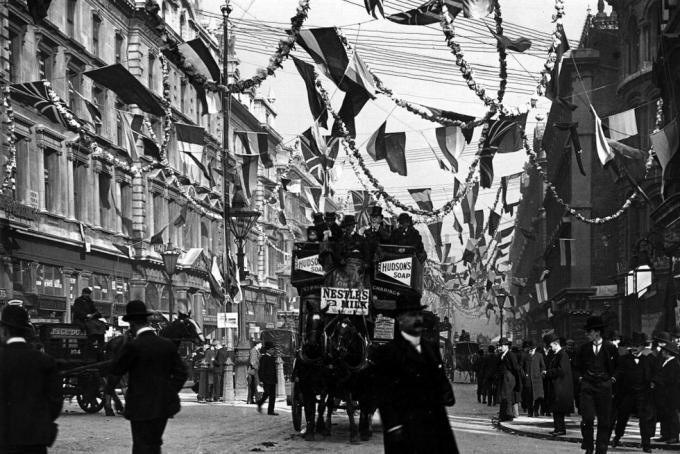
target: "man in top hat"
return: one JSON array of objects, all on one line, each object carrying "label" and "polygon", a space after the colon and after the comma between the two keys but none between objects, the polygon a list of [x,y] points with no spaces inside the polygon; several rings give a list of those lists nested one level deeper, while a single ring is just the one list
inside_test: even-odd
[{"label": "man in top hat", "polygon": [[325,229],[321,237],[322,241],[332,241],[330,242],[340,241],[342,237],[342,229],[337,223],[337,218],[335,212],[326,212],[324,217],[325,223]]},{"label": "man in top hat", "polygon": [[545,376],[551,382],[552,388],[552,400],[549,404],[553,418],[554,429],[549,435],[556,436],[562,436],[566,435],[565,415],[572,412],[574,399],[572,374],[570,361],[566,351],[562,347],[560,340],[553,334],[549,334],[547,339],[553,352],[549,364],[546,365]]},{"label": "man in top hat", "polygon": [[678,360],[679,353],[669,333],[663,331],[656,338],[661,348],[661,356],[657,370],[653,379],[654,387],[654,395],[660,426],[661,438],[654,440],[670,444],[677,443],[680,431],[680,424],[677,411],[680,406],[680,391],[678,384],[680,381],[680,363]]},{"label": "man in top hat", "polygon": [[263,389],[263,393],[261,397],[257,402],[257,410],[261,413],[263,404],[268,398],[268,415],[278,416],[278,413],[274,412],[275,407],[277,376],[276,366],[275,347],[272,341],[265,341],[263,348],[263,353],[260,358],[259,367],[259,379]]},{"label": "man in top hat", "polygon": [[443,365],[438,346],[422,338],[424,324],[420,299],[417,295],[404,293],[398,297],[396,311],[398,324],[393,340],[377,349],[374,356],[375,380],[379,386],[378,405],[383,426],[385,454],[401,453],[458,454],[458,450],[445,407],[455,405],[455,399],[451,385],[445,375]]},{"label": "man in top hat", "polygon": [[368,242],[371,242],[377,244],[384,244],[388,243],[390,236],[389,232],[384,222],[384,218],[382,212],[382,207],[378,206],[372,206],[369,214],[370,224],[368,228],[364,232],[364,236]]},{"label": "man in top hat", "polygon": [[27,311],[19,305],[9,305],[4,308],[0,317],[0,341],[3,345],[0,349],[0,452],[7,454],[47,453],[47,447],[52,445],[57,435],[57,426],[54,422],[59,415],[62,408],[61,381],[58,377],[56,365],[53,359],[30,346],[26,339],[33,334]]},{"label": "man in top hat", "polygon": [[415,248],[416,255],[421,263],[426,260],[427,256],[420,233],[414,228],[411,216],[406,213],[401,213],[397,219],[398,226],[392,233],[389,239],[389,243],[395,245],[410,246]]},{"label": "man in top hat", "polygon": [[[580,347],[574,358],[574,366],[579,375],[580,388],[579,393],[579,408],[582,416],[581,429],[583,440],[581,446],[587,454],[592,454],[594,446],[596,454],[606,454],[611,430],[612,385],[616,382],[615,373],[617,368],[618,352],[614,345],[604,341],[603,336],[605,326],[601,316],[592,316],[587,319],[584,329],[589,341]],[[598,422],[597,441],[594,440],[594,421],[596,417]]]},{"label": "man in top hat", "polygon": [[353,251],[360,251],[362,259],[367,260],[367,253],[364,238],[355,231],[356,225],[356,220],[354,215],[345,215],[342,220],[340,226],[342,231],[342,235],[340,240],[341,244],[341,253],[342,259],[346,259],[349,254]]},{"label": "man in top hat", "polygon": [[546,367],[543,355],[539,354],[533,341],[529,340],[527,343],[527,355],[524,368],[525,374],[526,403],[529,417],[539,416],[539,405],[544,397],[543,377]]},{"label": "man in top hat", "polygon": [[644,452],[651,452],[651,438],[656,424],[654,403],[652,392],[652,382],[655,372],[655,367],[653,359],[643,355],[642,351],[647,343],[647,337],[645,333],[633,333],[629,344],[631,349],[627,354],[619,358],[619,364],[615,374],[619,395],[614,437],[611,446],[616,447],[624,434],[627,423],[633,409],[637,409],[642,448]]},{"label": "man in top hat", "polygon": [[178,394],[182,388],[188,376],[187,370],[173,342],[158,336],[153,328],[149,326],[147,318],[152,314],[140,299],[128,302],[123,320],[130,324],[130,331],[135,335],[134,339],[125,343],[119,356],[114,361],[111,367],[111,376],[108,382],[108,391],[113,393],[115,386],[123,374],[128,373],[128,387],[125,398],[126,403],[124,416],[130,420],[133,444],[132,453],[161,453],[162,438],[168,419],[180,411],[180,402]]},{"label": "man in top hat", "polygon": [[503,336],[499,341],[500,354],[496,372],[497,391],[500,405],[499,412],[499,421],[512,421],[514,418],[512,408],[516,401],[516,395],[521,389],[520,381],[522,375],[515,354],[510,351],[511,342]]}]

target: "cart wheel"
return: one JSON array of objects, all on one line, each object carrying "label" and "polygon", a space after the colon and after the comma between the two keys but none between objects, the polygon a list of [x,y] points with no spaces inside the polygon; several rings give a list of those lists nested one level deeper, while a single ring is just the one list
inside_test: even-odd
[{"label": "cart wheel", "polygon": [[95,375],[85,375],[78,377],[78,385],[76,397],[78,405],[87,413],[98,413],[104,406],[104,379],[97,374]]},{"label": "cart wheel", "polygon": [[299,383],[293,380],[291,392],[292,399],[291,406],[291,411],[293,422],[293,426],[296,431],[301,431],[303,402],[301,393],[299,389]]}]

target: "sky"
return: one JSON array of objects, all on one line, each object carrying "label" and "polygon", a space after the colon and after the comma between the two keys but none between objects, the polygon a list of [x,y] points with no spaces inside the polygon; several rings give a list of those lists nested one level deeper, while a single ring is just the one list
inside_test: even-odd
[{"label": "sky", "polygon": [[[397,96],[406,100],[479,117],[485,113],[484,105],[465,85],[452,55],[447,48],[439,24],[424,27],[398,25],[382,18],[374,19],[365,11],[362,0],[312,0],[306,27],[338,26],[362,58]],[[453,173],[440,170],[435,155],[441,157],[433,131],[438,125],[419,118],[397,106],[385,96],[379,94],[376,100],[368,103],[357,117],[357,141],[370,169],[390,193],[405,203],[416,206],[406,188],[432,188],[431,196],[436,209],[452,198]],[[500,0],[506,35],[512,38],[527,36],[534,42],[526,56],[510,51],[507,59],[509,71],[506,105],[526,107],[533,96],[554,27],[551,18],[554,11],[554,0]],[[233,11],[231,16],[242,78],[250,77],[257,69],[266,65],[298,4],[297,0],[232,0]],[[262,85],[260,93],[274,99],[277,112],[276,129],[290,143],[313,122],[307,101],[305,85],[289,59],[279,71]],[[465,19],[461,16],[454,21],[463,51],[477,78],[494,95],[498,86],[498,58],[493,37],[480,21]],[[384,160],[374,164],[365,151],[365,143],[373,132],[386,120],[388,132],[407,131],[406,154],[408,173],[406,178],[390,172]],[[497,156],[494,160],[495,179],[492,189],[481,190],[477,208],[492,206],[501,175],[508,175],[522,170],[527,159],[524,151]],[[596,10],[597,0],[565,0],[564,29],[573,45],[580,38],[589,5]],[[341,195],[347,191],[363,189],[341,149],[334,173],[333,188]],[[458,180],[464,180],[477,145],[478,132],[459,160]],[[384,0],[386,15],[417,6],[420,0]],[[546,114],[551,102],[540,97],[537,108],[529,111],[527,131],[531,133],[537,112]],[[344,95],[327,79],[323,79],[324,86],[332,95],[333,106],[338,110]],[[200,9],[219,14],[220,0],[201,0]],[[443,218],[443,237],[454,237],[452,216]],[[452,255],[459,258],[462,252],[456,239]],[[292,55],[309,60],[303,50],[299,48]],[[514,219],[504,216],[501,225],[509,225]],[[493,28],[493,15],[483,21]],[[211,26],[216,28],[221,23],[216,16]],[[519,191],[518,185],[509,189]]]}]

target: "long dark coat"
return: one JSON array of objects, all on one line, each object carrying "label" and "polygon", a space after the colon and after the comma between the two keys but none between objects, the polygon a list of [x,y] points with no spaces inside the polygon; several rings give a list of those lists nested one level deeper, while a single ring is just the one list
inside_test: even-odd
[{"label": "long dark coat", "polygon": [[513,404],[517,402],[517,394],[521,388],[520,382],[521,378],[521,372],[515,354],[509,350],[504,356],[500,357],[497,364],[496,375],[498,390],[498,400],[501,401],[507,400],[509,404]]},{"label": "long dark coat", "polygon": [[179,412],[180,408],[179,393],[188,376],[186,368],[179,355],[173,342],[158,336],[152,331],[146,331],[141,333],[124,345],[120,355],[112,364],[111,372],[114,377],[109,381],[111,388],[123,374],[129,373],[128,388],[125,398],[125,417],[130,420],[139,421],[161,418],[168,418]]},{"label": "long dark coat", "polygon": [[551,356],[550,363],[547,367],[546,372],[546,377],[550,382],[552,386],[552,401],[549,403],[551,411],[559,413],[569,413],[573,412],[574,393],[573,390],[573,381],[570,361],[566,351],[562,349]]},{"label": "long dark coat", "polygon": [[[445,396],[450,396],[447,404],[452,405],[455,401],[450,383],[446,377],[438,347],[421,339],[421,354],[398,333],[392,341],[376,350],[374,362],[376,376],[375,381],[379,386],[378,406],[381,416],[385,442],[385,454],[455,454],[459,452],[448,418],[445,406]],[[397,426],[402,426],[403,440],[395,440],[389,431]]]},{"label": "long dark coat", "polygon": [[24,446],[29,445],[50,446],[56,434],[56,426],[54,422],[60,413],[62,407],[61,382],[58,377],[54,360],[25,343],[12,343],[4,347],[0,347],[0,452],[5,452],[4,446]]},{"label": "long dark coat", "polygon": [[660,359],[653,381],[655,385],[654,392],[655,402],[658,408],[670,409],[674,408],[676,410],[680,408],[680,363],[676,357],[663,366],[665,359]]},{"label": "long dark coat", "polygon": [[533,355],[529,354],[526,360],[526,385],[529,396],[532,403],[539,399],[544,397],[543,376],[542,372],[546,370],[546,366],[542,355],[536,352]]}]

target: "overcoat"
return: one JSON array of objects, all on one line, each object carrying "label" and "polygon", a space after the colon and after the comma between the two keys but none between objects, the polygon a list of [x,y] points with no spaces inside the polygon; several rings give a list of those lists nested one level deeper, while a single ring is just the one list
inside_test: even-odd
[{"label": "overcoat", "polygon": [[[395,339],[377,349],[374,358],[375,379],[379,390],[378,403],[384,434],[385,454],[454,454],[459,453],[444,405],[453,405],[455,401],[451,385],[446,377],[438,348],[425,340],[421,339],[421,353],[398,332]],[[401,439],[394,436],[393,430],[401,426]]]},{"label": "overcoat", "polygon": [[61,382],[58,377],[54,360],[25,343],[12,343],[4,347],[0,347],[0,452],[5,452],[4,446],[19,446],[32,445],[47,446],[51,445],[56,435],[56,426],[54,422],[60,413],[62,407]]},{"label": "overcoat", "polygon": [[[152,331],[146,331],[138,334],[135,338],[124,345],[120,355],[112,365],[111,372],[116,378],[128,373],[128,388],[125,398],[125,418],[134,421],[140,421],[171,417],[180,411],[179,393],[188,376],[187,370],[178,353],[177,348],[171,341],[158,336]],[[110,386],[118,382],[117,378],[109,379]]]},{"label": "overcoat", "polygon": [[550,381],[552,389],[552,401],[548,403],[551,411],[564,414],[573,412],[574,393],[573,390],[573,380],[570,361],[567,352],[563,349],[551,355],[550,362],[546,369],[546,378]]},{"label": "overcoat", "polygon": [[661,359],[653,381],[655,385],[654,392],[655,401],[657,408],[672,409],[680,409],[680,363],[676,357],[663,366],[665,360]]},{"label": "overcoat", "polygon": [[515,354],[509,350],[505,355],[500,355],[497,365],[496,374],[496,378],[498,386],[498,400],[501,401],[507,400],[511,404],[516,403],[516,394],[521,388],[520,382],[521,378],[521,373]]},{"label": "overcoat", "polygon": [[546,370],[546,367],[543,355],[536,352],[533,355],[529,354],[526,360],[526,371],[527,375],[526,379],[527,391],[529,394],[532,402],[544,397],[543,378],[542,372]]}]

